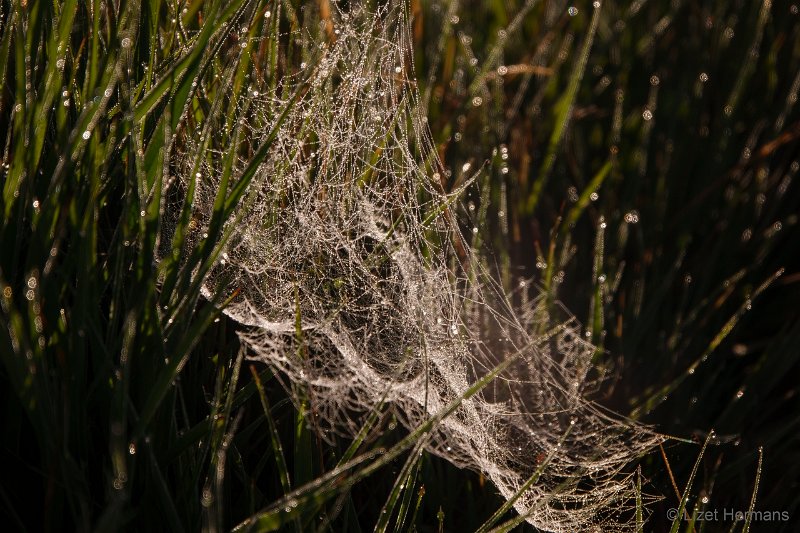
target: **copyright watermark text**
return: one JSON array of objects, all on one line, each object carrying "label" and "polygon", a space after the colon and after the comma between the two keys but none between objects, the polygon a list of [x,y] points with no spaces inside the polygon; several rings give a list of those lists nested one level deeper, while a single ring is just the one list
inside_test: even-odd
[{"label": "copyright watermark text", "polygon": [[[686,520],[694,519],[696,521],[715,522],[722,521],[727,522],[734,521],[738,522],[748,520],[752,522],[788,522],[790,518],[789,511],[743,511],[731,508],[723,508],[698,511],[691,514],[686,511],[683,514],[683,519]],[[673,521],[679,517],[679,508],[671,508],[667,510],[666,517],[669,521]]]}]

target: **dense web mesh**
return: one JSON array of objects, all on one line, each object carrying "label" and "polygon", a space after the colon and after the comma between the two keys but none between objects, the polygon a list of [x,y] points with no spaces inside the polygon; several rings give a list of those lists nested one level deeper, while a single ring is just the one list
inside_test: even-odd
[{"label": "dense web mesh", "polygon": [[[482,267],[454,219],[459,191],[444,193],[440,177],[443,173],[419,108],[408,37],[408,14],[403,0],[390,0],[371,10],[359,2],[304,17],[321,23],[307,24],[292,37],[306,43],[306,63],[285,66],[280,86],[269,94],[250,94],[251,103],[241,112],[255,147],[265,140],[283,110],[289,109],[268,156],[257,172],[223,257],[206,284],[210,291],[218,279],[228,279],[242,291],[225,312],[245,326],[241,337],[256,358],[276,369],[298,402],[305,402],[313,424],[322,436],[355,435],[370,411],[384,402],[403,425],[412,429],[437,413],[503,360],[514,360],[490,385],[468,400],[426,436],[426,449],[458,465],[484,473],[508,499],[548,460],[541,477],[516,500],[515,507],[533,525],[547,531],[583,531],[598,527],[626,530],[636,492],[625,467],[656,443],[658,435],[609,414],[584,398],[593,385],[590,360],[595,348],[583,340],[574,319],[559,317],[539,300],[515,308]],[[219,183],[215,168],[205,168],[197,186],[198,218],[208,218]],[[287,100],[296,90],[302,91],[293,106]]]}]

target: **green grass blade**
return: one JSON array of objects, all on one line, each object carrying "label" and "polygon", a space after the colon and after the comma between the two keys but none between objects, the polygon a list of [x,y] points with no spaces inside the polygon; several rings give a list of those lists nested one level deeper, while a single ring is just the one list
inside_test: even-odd
[{"label": "green grass blade", "polygon": [[260,378],[254,366],[250,365],[250,369],[257,388],[262,407],[269,426],[270,436],[273,452],[278,470],[279,477],[284,493],[287,494],[291,491],[291,484],[280,438],[276,425],[272,416],[270,406],[263,386]]},{"label": "green grass blade", "polygon": [[[401,496],[411,493],[413,489],[412,480],[412,476],[418,469],[426,439],[422,438],[416,444],[410,453],[402,469],[398,474],[389,496],[379,514],[378,520],[374,529],[375,533],[384,533],[394,513],[394,509],[399,501]],[[399,523],[402,519],[402,510],[397,517]],[[400,530],[396,526],[395,531]]]},{"label": "green grass blade", "polygon": [[758,451],[758,461],[753,490],[749,506],[744,525],[743,526],[742,533],[749,533],[750,528],[754,514],[757,494],[761,475],[763,462],[763,448],[760,447]]},{"label": "green grass blade", "polygon": [[601,7],[596,7],[594,10],[587,34],[584,39],[582,50],[569,78],[567,89],[555,105],[555,125],[552,131],[544,160],[526,202],[525,207],[527,213],[533,213],[538,204],[545,185],[554,166],[564,135],[570,122],[572,112],[580,83],[583,78],[591,49],[600,19]]},{"label": "green grass blade", "polygon": [[567,438],[571,431],[572,425],[563,434],[558,444],[549,452],[547,456],[535,470],[533,474],[523,483],[514,495],[507,499],[505,503],[485,522],[476,530],[476,533],[484,533],[490,531],[490,528],[500,520],[508,511],[512,509],[517,500],[532,486],[537,482],[545,470]]},{"label": "green grass blade", "polygon": [[680,501],[675,518],[671,524],[670,533],[678,533],[681,524],[684,518],[686,508],[690,495],[691,488],[703,457],[709,442],[714,438],[714,432],[712,429],[709,433],[702,447],[693,467]]}]

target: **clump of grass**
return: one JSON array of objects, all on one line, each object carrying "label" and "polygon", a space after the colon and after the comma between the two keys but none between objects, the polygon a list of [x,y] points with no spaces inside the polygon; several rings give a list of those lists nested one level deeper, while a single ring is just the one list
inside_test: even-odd
[{"label": "clump of grass", "polygon": [[[202,521],[213,528],[223,523],[218,483],[236,424],[232,415],[237,390],[238,360],[224,328],[212,326],[235,288],[221,286],[201,299],[203,275],[215,261],[229,233],[225,227],[245,191],[221,189],[207,228],[199,228],[192,216],[192,187],[176,196],[174,157],[185,149],[187,132],[209,127],[237,94],[228,88],[219,54],[234,51],[233,65],[247,61],[249,54],[230,45],[228,29],[267,7],[244,2],[197,2],[183,9],[159,1],[143,3],[2,3],[0,122],[5,125],[0,266],[2,378],[9,418],[3,450],[6,460],[18,459],[24,491],[3,484],[5,510],[19,527],[58,529],[65,520],[81,529],[157,528],[196,529]],[[232,133],[220,127],[209,138],[209,146],[225,147]],[[202,241],[188,249],[186,237],[202,231]],[[33,513],[23,505],[35,501],[42,512]],[[216,329],[219,341],[202,335]]]},{"label": "clump of grass", "polygon": [[[320,440],[306,425],[316,425],[313,397],[290,404],[268,370],[241,373],[244,355],[232,323],[219,313],[228,302],[239,303],[252,286],[234,283],[222,265],[242,243],[236,231],[253,205],[262,206],[264,226],[279,227],[281,210],[298,193],[275,185],[276,196],[259,196],[263,182],[287,172],[275,155],[281,128],[304,132],[300,104],[341,84],[334,76],[315,86],[303,76],[323,68],[324,54],[309,47],[317,36],[336,40],[335,10],[330,2],[248,1],[47,3],[31,0],[0,5],[0,131],[4,131],[0,236],[0,373],[4,410],[2,509],[19,529],[182,529],[275,528],[357,530],[358,524],[409,530],[429,524],[441,530],[524,526],[526,506],[514,517],[483,477],[454,469],[421,450],[431,433],[452,422],[467,395],[500,398],[494,383],[482,378],[403,433],[403,413],[390,410],[383,395],[349,432],[356,440],[331,434]],[[588,309],[579,335],[591,342],[592,371],[612,376],[614,387],[584,392],[671,434],[702,436],[717,427],[700,460],[675,448],[669,461],[678,479],[691,479],[679,502],[688,510],[693,480],[720,507],[755,508],[755,492],[748,489],[758,446],[765,448],[759,504],[772,509],[795,509],[799,500],[784,487],[798,475],[794,460],[796,384],[788,378],[797,370],[796,262],[790,245],[797,242],[798,24],[787,2],[691,3],[613,2],[569,12],[560,2],[411,2],[407,4],[413,55],[397,58],[403,79],[415,79],[432,140],[412,147],[426,175],[438,173],[439,185],[412,197],[425,206],[412,216],[434,229],[416,235],[424,254],[448,245],[448,230],[457,224],[468,237],[449,251],[450,266],[468,281],[490,273],[534,325],[557,312],[559,299],[571,310]],[[302,281],[294,280],[284,341],[304,357],[315,340]],[[367,189],[384,177],[397,137],[386,137],[350,171]],[[359,248],[378,258],[364,271],[391,278],[390,252],[366,238]],[[657,493],[671,494],[659,457],[647,456],[641,468]],[[552,457],[545,449],[519,486],[537,485]],[[327,270],[330,301],[358,297]],[[642,530],[646,517],[639,488],[636,507],[616,509]],[[395,345],[379,346],[397,355],[383,372],[414,372]],[[389,216],[381,228],[389,237],[406,229],[402,217]],[[394,115],[384,131],[420,134]],[[658,505],[646,527],[672,529]],[[312,150],[302,147],[284,161],[307,161]],[[314,278],[315,258],[294,270]],[[325,147],[329,140],[305,137],[310,146]],[[350,315],[354,328],[371,323]],[[488,362],[476,376],[492,376]],[[525,501],[511,489],[508,502]]]}]

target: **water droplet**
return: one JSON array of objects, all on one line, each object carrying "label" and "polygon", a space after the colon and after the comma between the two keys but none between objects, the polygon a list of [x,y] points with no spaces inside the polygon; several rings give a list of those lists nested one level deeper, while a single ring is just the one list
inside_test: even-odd
[{"label": "water droplet", "polygon": [[128,449],[130,455],[135,455],[136,453],[136,448],[135,443],[131,442]]},{"label": "water droplet", "polygon": [[92,133],[88,130],[87,130],[83,132],[82,137],[84,140],[88,140],[90,138],[91,134]]},{"label": "water droplet", "polygon": [[474,107],[478,107],[482,105],[483,101],[484,100],[480,97],[477,96],[472,99],[472,104]]},{"label": "water droplet", "polygon": [[634,210],[632,210],[624,215],[624,221],[630,224],[635,224],[639,222],[639,215],[638,211]]},{"label": "water droplet", "polygon": [[699,77],[700,81],[704,83],[708,81],[709,77],[707,73],[703,72],[699,75]]},{"label": "water droplet", "polygon": [[567,191],[567,193],[568,197],[571,202],[576,202],[580,199],[577,192],[577,188],[573,186],[570,186]]},{"label": "water droplet", "polygon": [[569,16],[573,17],[577,15],[578,14],[578,10],[576,7],[572,6],[571,5],[568,9],[568,12]]},{"label": "water droplet", "polygon": [[498,67],[497,70],[498,75],[503,76],[507,74],[508,72],[508,68],[504,65],[502,65]]},{"label": "water droplet", "polygon": [[131,39],[127,37],[126,37],[122,39],[121,44],[123,48],[127,48],[126,49],[131,47],[132,43]]},{"label": "water droplet", "polygon": [[659,77],[655,75],[652,75],[650,79],[650,83],[652,86],[656,86],[659,85],[660,81]]},{"label": "water droplet", "polygon": [[649,109],[645,109],[642,114],[643,119],[646,121],[648,121],[652,119],[653,118],[653,114]]}]

